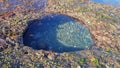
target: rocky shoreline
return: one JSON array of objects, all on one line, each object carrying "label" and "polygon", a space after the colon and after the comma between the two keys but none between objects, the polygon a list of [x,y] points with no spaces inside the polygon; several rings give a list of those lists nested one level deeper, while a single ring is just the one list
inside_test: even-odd
[{"label": "rocky shoreline", "polygon": [[[27,9],[21,6],[20,6],[13,10],[9,12],[3,13],[0,14],[0,67],[5,68],[119,68],[120,66],[120,7],[116,7],[105,5],[98,4],[90,2],[87,1],[89,0],[75,0],[77,1],[71,0],[50,0],[48,1],[48,5],[44,10],[44,11],[39,12],[35,12],[35,9]],[[80,21],[82,21],[85,26],[89,28],[90,31],[94,38],[95,45],[93,47],[80,51],[76,52],[64,53],[57,53],[49,51],[39,50],[35,50],[29,47],[23,45],[23,34],[25,31],[28,25],[28,21],[35,20],[45,15],[52,14],[50,13],[63,14],[64,14],[72,17]],[[0,1],[1,3],[2,1],[0,0]]]}]

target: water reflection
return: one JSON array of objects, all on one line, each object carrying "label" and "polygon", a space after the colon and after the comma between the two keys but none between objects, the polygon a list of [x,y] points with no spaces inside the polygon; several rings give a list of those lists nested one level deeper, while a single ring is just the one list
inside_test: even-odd
[{"label": "water reflection", "polygon": [[33,48],[34,49],[38,50],[42,49],[45,50],[49,50],[57,52],[69,52],[81,50],[89,47],[92,45],[93,45],[93,39],[91,37],[89,30],[83,25],[78,23],[77,21],[70,17],[64,15],[58,14],[53,14],[46,16],[41,19],[33,20],[35,21],[31,21],[28,23],[31,23],[29,27],[28,26],[28,30],[24,33],[24,44]]}]

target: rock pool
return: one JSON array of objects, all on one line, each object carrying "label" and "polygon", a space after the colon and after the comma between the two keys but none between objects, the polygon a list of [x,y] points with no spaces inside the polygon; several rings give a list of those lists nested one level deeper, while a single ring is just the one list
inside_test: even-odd
[{"label": "rock pool", "polygon": [[28,28],[24,34],[23,38],[24,38],[23,40],[25,45],[29,46],[36,50],[40,50],[40,49],[53,51],[56,52],[70,52],[82,50],[86,48],[88,48],[94,44],[94,42],[92,38],[88,28],[81,24],[76,20],[68,16],[60,14],[51,14],[46,16],[45,16],[39,19],[32,21],[30,21],[30,23],[28,27]]}]

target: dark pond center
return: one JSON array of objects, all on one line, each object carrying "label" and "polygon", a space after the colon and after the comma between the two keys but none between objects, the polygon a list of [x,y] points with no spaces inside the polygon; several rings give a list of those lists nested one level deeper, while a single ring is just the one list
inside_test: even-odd
[{"label": "dark pond center", "polygon": [[28,46],[34,48],[32,49],[38,50],[42,49],[44,50],[48,50],[61,53],[62,52],[70,52],[82,50],[91,46],[94,44],[93,40],[89,31],[85,26],[81,24],[76,20],[68,16],[63,15],[59,14],[51,14],[46,16],[45,16],[42,18],[32,21],[29,22],[31,23],[28,27],[28,28],[24,34],[23,41],[24,39],[24,44]]}]

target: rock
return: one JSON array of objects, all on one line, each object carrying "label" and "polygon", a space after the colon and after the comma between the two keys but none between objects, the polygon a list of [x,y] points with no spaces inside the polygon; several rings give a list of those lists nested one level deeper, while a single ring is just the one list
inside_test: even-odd
[{"label": "rock", "polygon": [[5,0],[0,0],[0,3],[3,3],[4,1]]},{"label": "rock", "polygon": [[51,60],[53,60],[55,58],[51,55],[46,56]]},{"label": "rock", "polygon": [[0,39],[0,51],[3,51],[7,46],[6,45],[6,41],[2,39]]},{"label": "rock", "polygon": [[82,67],[78,65],[77,68],[81,68]]}]

